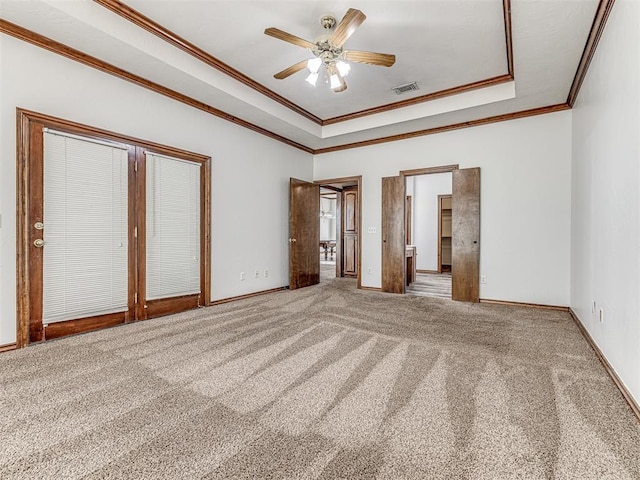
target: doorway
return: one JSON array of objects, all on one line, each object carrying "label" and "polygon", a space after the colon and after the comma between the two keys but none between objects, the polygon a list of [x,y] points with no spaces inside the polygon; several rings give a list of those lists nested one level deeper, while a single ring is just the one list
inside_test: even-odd
[{"label": "doorway", "polygon": [[71,122],[30,112],[20,111],[18,173],[18,295],[23,300],[18,303],[18,346],[177,312],[209,304],[210,157],[132,139]]},{"label": "doorway", "polygon": [[[308,182],[296,179],[290,179],[289,202],[289,289],[295,289],[317,284],[321,281],[321,269],[325,269],[322,278],[327,281],[337,278],[351,278],[355,280],[357,288],[361,288],[361,176],[354,176]],[[330,205],[331,201],[335,202],[335,214]],[[322,238],[325,235],[336,238]],[[336,226],[333,234],[332,226]],[[321,230],[327,228],[326,232]]]},{"label": "doorway", "polygon": [[404,293],[419,296],[433,296],[451,298],[451,277],[452,213],[451,206],[452,172],[437,173],[406,176],[405,183],[407,203],[405,224],[412,227],[407,227],[406,241],[408,248],[413,248],[415,252],[415,272],[411,274]]},{"label": "doorway", "polygon": [[446,166],[412,170],[400,172],[399,176],[382,178],[382,291],[390,293],[405,293],[406,286],[414,282],[417,275],[416,259],[420,254],[414,245],[407,245],[407,206],[406,177],[448,172],[452,173],[451,204],[451,299],[460,301],[479,302],[480,208],[480,168],[458,169],[457,165]]},{"label": "doorway", "polygon": [[[358,289],[361,287],[361,176],[315,181],[321,188],[321,200],[323,195],[329,198],[335,198],[335,258],[333,275],[330,270],[330,265],[326,265],[324,278],[328,280],[335,278],[350,278],[356,280]],[[320,255],[324,259],[324,250]]]}]

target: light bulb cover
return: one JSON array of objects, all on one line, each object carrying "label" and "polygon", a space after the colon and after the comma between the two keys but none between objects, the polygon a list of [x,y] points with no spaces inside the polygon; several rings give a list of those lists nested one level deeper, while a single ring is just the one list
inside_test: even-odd
[{"label": "light bulb cover", "polygon": [[317,58],[310,59],[308,60],[307,65],[308,70],[312,73],[317,73],[319,70],[321,63],[322,65],[322,61],[321,59],[316,57]]},{"label": "light bulb cover", "polygon": [[349,73],[351,69],[350,65],[348,63],[341,61],[336,61],[336,66],[342,77],[346,77]]},{"label": "light bulb cover", "polygon": [[309,74],[305,80],[307,82],[313,86],[316,86],[317,81],[318,77],[319,76],[317,72],[313,72]]},{"label": "light bulb cover", "polygon": [[330,76],[330,87],[333,89],[339,88],[341,85],[341,83],[337,74],[336,75],[335,73]]}]

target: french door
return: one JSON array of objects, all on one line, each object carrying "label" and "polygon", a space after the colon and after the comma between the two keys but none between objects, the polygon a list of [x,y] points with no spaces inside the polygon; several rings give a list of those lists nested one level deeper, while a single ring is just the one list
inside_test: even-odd
[{"label": "french door", "polygon": [[161,148],[119,140],[111,135],[99,136],[61,125],[48,125],[26,118],[23,122],[24,154],[24,188],[20,189],[25,198],[24,222],[20,231],[26,270],[19,280],[19,288],[27,292],[28,303],[19,308],[18,332],[24,343],[40,341],[194,308],[208,304],[209,209],[208,202],[209,161],[199,157],[182,156],[178,150],[166,152]]}]

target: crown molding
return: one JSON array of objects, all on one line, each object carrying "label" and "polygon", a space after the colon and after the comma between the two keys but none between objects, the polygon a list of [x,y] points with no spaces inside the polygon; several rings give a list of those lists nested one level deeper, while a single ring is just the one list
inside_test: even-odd
[{"label": "crown molding", "polygon": [[574,105],[583,82],[604,30],[607,20],[616,0],[600,0],[592,26],[575,75],[568,95],[567,102],[572,108]]},{"label": "crown molding", "polygon": [[308,153],[313,153],[312,149],[275,133],[230,114],[205,103],[120,68],[61,43],[0,18],[0,32],[73,60],[155,92],[187,105],[276,140]]},{"label": "crown molding", "polygon": [[567,103],[558,104],[515,112],[454,124],[411,132],[346,144],[313,150],[315,155],[330,153],[338,151],[375,145],[409,139],[466,128],[513,120],[527,117],[557,112],[567,110],[571,108]]}]

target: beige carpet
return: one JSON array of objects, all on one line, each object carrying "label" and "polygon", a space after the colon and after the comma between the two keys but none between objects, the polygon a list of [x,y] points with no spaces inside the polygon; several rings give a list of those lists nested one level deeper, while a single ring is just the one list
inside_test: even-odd
[{"label": "beige carpet", "polygon": [[640,427],[567,313],[482,304],[460,304],[437,298],[398,296],[355,290],[353,279],[335,279],[320,286],[274,294],[65,339],[0,355],[0,479],[335,479],[640,479]]}]

